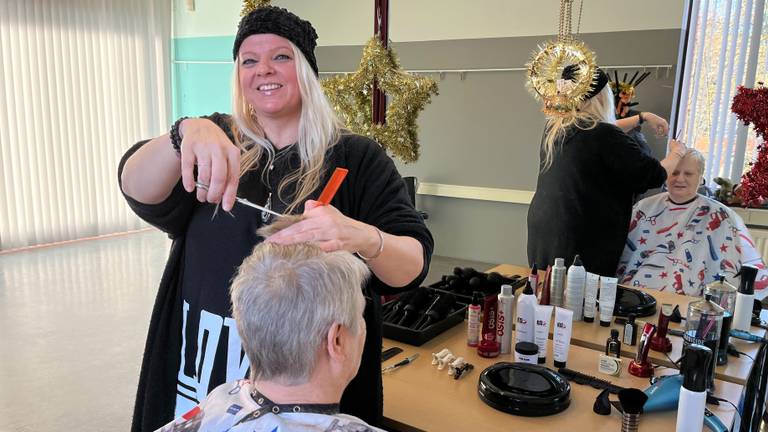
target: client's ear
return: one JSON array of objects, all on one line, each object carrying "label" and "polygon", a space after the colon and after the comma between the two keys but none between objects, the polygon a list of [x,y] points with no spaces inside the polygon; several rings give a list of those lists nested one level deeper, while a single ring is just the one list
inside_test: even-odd
[{"label": "client's ear", "polygon": [[335,359],[341,359],[346,355],[345,351],[346,345],[348,343],[348,333],[344,327],[339,323],[333,323],[329,329],[327,334],[326,349],[330,358]]}]

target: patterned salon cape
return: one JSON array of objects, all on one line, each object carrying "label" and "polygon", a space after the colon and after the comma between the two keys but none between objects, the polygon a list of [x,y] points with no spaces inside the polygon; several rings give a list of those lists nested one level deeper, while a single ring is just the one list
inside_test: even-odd
[{"label": "patterned salon cape", "polygon": [[734,211],[719,202],[700,195],[690,203],[679,205],[670,202],[666,192],[642,200],[634,206],[627,239],[617,272],[620,283],[631,286],[650,288],[662,291],[669,291],[692,296],[701,296],[705,286],[715,280],[717,273],[725,276],[727,281],[738,287],[739,279],[735,275],[743,264],[749,264],[759,269],[755,286],[755,298],[762,299],[768,292],[768,273],[743,221]]},{"label": "patterned salon cape", "polygon": [[251,414],[259,411],[260,407],[251,396],[254,388],[250,380],[245,379],[218,385],[199,405],[155,432],[292,432],[296,431],[309,432],[385,432],[382,430],[368,425],[359,418],[344,414],[331,415],[310,413],[286,413],[274,414],[269,412],[253,419]]}]

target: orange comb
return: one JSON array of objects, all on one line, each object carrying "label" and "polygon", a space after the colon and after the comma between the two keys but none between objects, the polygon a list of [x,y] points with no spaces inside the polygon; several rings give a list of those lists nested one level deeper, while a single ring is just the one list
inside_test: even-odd
[{"label": "orange comb", "polygon": [[328,205],[335,195],[340,186],[348,173],[348,169],[336,167],[331,177],[322,192],[318,200],[320,202],[324,205]]}]

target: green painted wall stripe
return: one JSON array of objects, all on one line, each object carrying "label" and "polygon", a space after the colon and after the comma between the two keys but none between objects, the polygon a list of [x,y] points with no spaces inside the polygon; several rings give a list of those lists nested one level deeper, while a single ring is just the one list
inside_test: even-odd
[{"label": "green painted wall stripe", "polygon": [[234,36],[217,36],[213,37],[174,38],[173,41],[175,52],[175,60],[180,61],[232,61],[232,49],[234,41]]},{"label": "green painted wall stripe", "polygon": [[174,117],[187,116],[197,116],[209,114],[214,111],[221,112],[231,112],[231,81],[232,65],[226,64],[176,64],[174,68]]},{"label": "green painted wall stripe", "polygon": [[[234,36],[176,38],[172,40],[175,52],[175,62],[172,69],[172,99],[173,117],[205,115],[215,111],[222,112],[231,112],[231,76],[233,65],[231,57],[231,52]],[[185,62],[205,62],[226,62],[224,63],[186,63]]]}]

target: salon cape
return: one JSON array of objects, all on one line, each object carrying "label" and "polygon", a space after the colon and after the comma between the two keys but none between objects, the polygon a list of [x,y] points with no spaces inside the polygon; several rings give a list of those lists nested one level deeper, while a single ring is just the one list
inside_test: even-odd
[{"label": "salon cape", "polygon": [[701,296],[706,285],[714,281],[717,274],[721,274],[731,283],[738,286],[739,280],[735,275],[744,263],[759,268],[755,289],[755,298],[762,298],[767,294],[768,276],[763,262],[741,218],[731,209],[715,200],[699,195],[691,202],[679,205],[671,202],[666,192],[642,200],[634,206],[628,235],[617,273],[621,284],[667,291],[693,296]]}]

